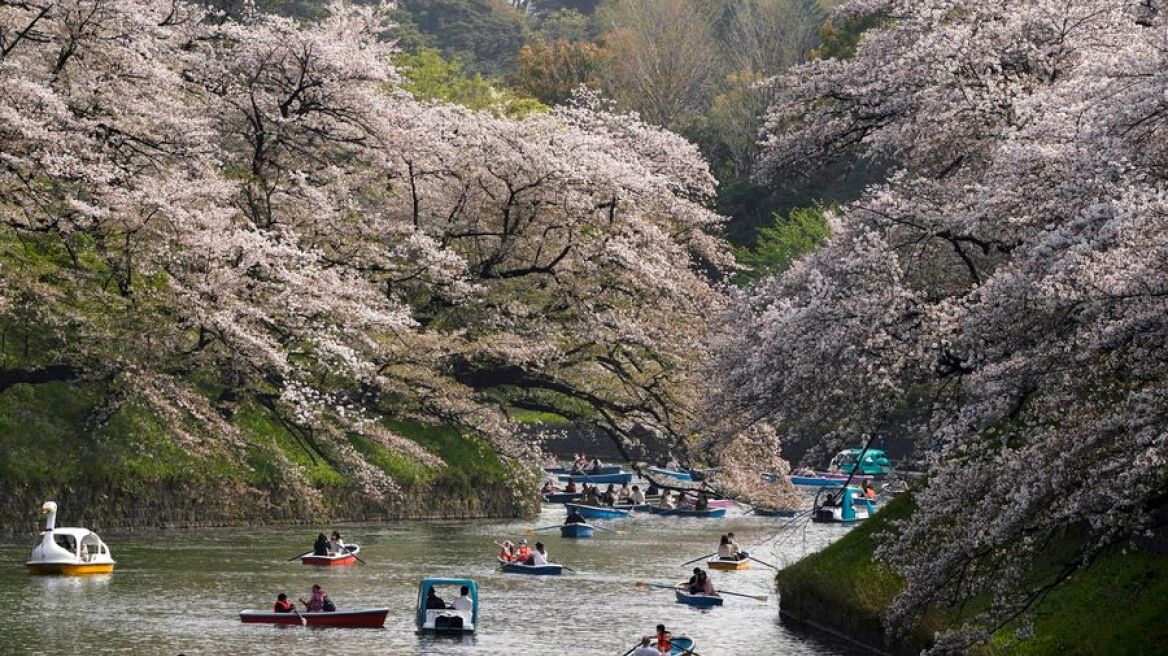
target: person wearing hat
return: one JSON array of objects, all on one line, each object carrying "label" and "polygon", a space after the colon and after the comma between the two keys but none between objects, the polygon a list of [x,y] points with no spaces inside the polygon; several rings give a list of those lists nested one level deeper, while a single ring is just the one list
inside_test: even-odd
[{"label": "person wearing hat", "polygon": [[511,541],[505,540],[502,544],[496,543],[500,548],[498,556],[499,559],[506,562],[510,562],[514,560],[513,545]]},{"label": "person wearing hat", "polygon": [[515,551],[513,559],[516,562],[523,563],[527,563],[533,554],[530,548],[529,548],[525,539],[520,539],[518,546]]}]

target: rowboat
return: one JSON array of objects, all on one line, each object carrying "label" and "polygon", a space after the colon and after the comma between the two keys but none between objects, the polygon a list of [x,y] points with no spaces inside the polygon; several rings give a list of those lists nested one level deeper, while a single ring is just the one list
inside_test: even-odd
[{"label": "rowboat", "polygon": [[676,601],[683,604],[699,607],[709,607],[722,606],[724,601],[722,597],[717,595],[691,594],[686,590],[686,584],[682,583],[675,587]]},{"label": "rowboat", "polygon": [[710,569],[730,571],[739,570],[747,570],[750,566],[750,562],[747,558],[739,559],[728,559],[714,558],[707,560],[707,565]]},{"label": "rowboat", "polygon": [[558,564],[551,564],[539,566],[505,561],[501,558],[497,558],[503,572],[510,573],[532,575],[562,575],[563,566]]},{"label": "rowboat", "polygon": [[710,508],[703,510],[676,508],[662,508],[654,506],[649,508],[651,513],[661,515],[685,516],[696,517],[717,518],[724,517],[727,512],[725,508]]},{"label": "rowboat", "polygon": [[[814,476],[798,476],[794,475],[790,476],[790,480],[793,485],[816,487],[839,486],[848,478],[846,475],[828,474],[817,474]],[[872,479],[872,476],[860,475],[852,476],[852,482],[859,482]]]},{"label": "rowboat", "polygon": [[85,528],[55,528],[57,505],[54,501],[47,501],[42,505],[41,512],[46,515],[45,527],[32,551],[30,559],[25,565],[30,574],[85,575],[112,573],[115,563],[108,548],[98,535]]},{"label": "rowboat", "polygon": [[597,474],[583,474],[579,475],[567,474],[558,474],[559,479],[565,481],[574,481],[578,483],[586,483],[598,485],[603,484],[611,484],[620,485],[632,482],[633,474],[629,472],[618,472]]},{"label": "rowboat", "polygon": [[[442,578],[429,577],[420,582],[416,618],[417,631],[424,633],[447,634],[465,634],[472,633],[476,630],[479,605],[476,582],[472,579]],[[464,586],[467,590],[467,595],[471,601],[471,609],[438,608],[427,608],[427,601],[431,589],[436,586],[450,586],[459,593]]]},{"label": "rowboat", "polygon": [[693,476],[688,472],[667,469],[665,468],[651,466],[647,468],[648,473],[674,478],[680,480],[689,481],[693,481]]},{"label": "rowboat", "polygon": [[344,546],[345,552],[332,555],[323,556],[308,554],[301,556],[301,563],[305,565],[322,566],[347,566],[356,564],[358,562],[356,555],[360,550],[359,546],[354,544]]},{"label": "rowboat", "polygon": [[573,523],[560,526],[561,537],[566,538],[591,538],[594,533],[594,527],[586,523]]},{"label": "rowboat", "polygon": [[[684,654],[688,651],[694,649],[695,640],[688,636],[673,636],[671,639],[671,648],[669,652],[670,656],[679,656]],[[656,647],[658,641],[654,640],[651,643],[652,646]]]},{"label": "rowboat", "polygon": [[627,518],[631,511],[612,507],[589,506],[578,504],[568,503],[564,505],[570,514],[574,509],[582,516],[587,519],[614,519]]},{"label": "rowboat", "polygon": [[642,504],[617,504],[613,506],[613,508],[623,510],[634,512],[649,512],[651,508],[651,504],[647,503]]},{"label": "rowboat", "polygon": [[[579,476],[588,474],[589,472],[573,473],[571,467],[548,467],[543,469],[547,474],[558,475],[570,475]],[[599,473],[604,474],[621,473],[622,467],[618,465],[602,465]]]},{"label": "rowboat", "polygon": [[242,623],[288,624],[299,625],[302,617],[308,626],[315,626],[341,628],[379,628],[383,627],[389,608],[372,608],[343,611],[321,612],[277,613],[268,611],[246,610],[239,612]]},{"label": "rowboat", "polygon": [[580,492],[571,493],[567,492],[557,492],[543,495],[544,501],[548,503],[562,503],[574,501],[580,498],[584,494]]}]

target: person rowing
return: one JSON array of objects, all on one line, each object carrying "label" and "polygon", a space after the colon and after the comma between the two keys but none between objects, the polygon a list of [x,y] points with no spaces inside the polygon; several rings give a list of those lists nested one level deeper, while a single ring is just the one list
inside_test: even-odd
[{"label": "person rowing", "polygon": [[747,555],[737,550],[737,546],[728,535],[723,535],[720,540],[718,551],[718,558],[722,560],[743,560]]},{"label": "person rowing", "polygon": [[676,507],[674,503],[672,495],[669,491],[665,491],[662,495],[659,502],[658,507],[664,509],[675,509]]},{"label": "person rowing", "polygon": [[290,601],[285,593],[279,593],[276,602],[274,603],[273,612],[278,613],[291,613],[295,612],[295,605]]},{"label": "person rowing", "polygon": [[694,568],[694,573],[687,583],[687,589],[690,595],[695,595],[716,596],[716,592],[713,586],[712,581],[705,571],[700,568]]},{"label": "person rowing", "polygon": [[672,647],[672,635],[663,624],[658,624],[656,627],[656,646],[663,654],[669,654]]},{"label": "person rowing", "polygon": [[602,497],[603,504],[609,506],[614,506],[618,500],[618,497],[614,485],[609,483]]},{"label": "person rowing", "polygon": [[669,651],[663,651],[651,645],[653,639],[649,636],[643,636],[638,646],[631,652],[630,656],[666,656]]},{"label": "person rowing", "polygon": [[573,507],[569,513],[565,522],[567,524],[587,524],[586,520],[577,508]]},{"label": "person rowing", "polygon": [[320,533],[314,543],[313,550],[313,556],[329,556],[329,541],[327,537],[324,533]]},{"label": "person rowing", "polygon": [[330,612],[335,611],[336,607],[328,596],[327,592],[318,584],[312,585],[312,594],[308,602],[301,598],[300,601],[305,607],[308,612]]},{"label": "person rowing", "polygon": [[646,497],[643,491],[639,487],[638,485],[633,485],[629,499],[633,505],[641,505],[646,503]]}]

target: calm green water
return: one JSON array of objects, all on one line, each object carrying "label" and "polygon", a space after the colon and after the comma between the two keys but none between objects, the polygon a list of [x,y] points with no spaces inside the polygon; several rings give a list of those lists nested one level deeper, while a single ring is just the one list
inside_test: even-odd
[{"label": "calm green water", "polygon": [[[95,577],[33,577],[22,568],[33,540],[0,543],[0,639],[0,654],[309,654],[474,654],[479,655],[622,654],[659,622],[696,638],[698,653],[709,655],[787,654],[847,654],[847,648],[781,625],[770,570],[761,566],[742,572],[713,572],[714,584],[723,589],[770,596],[767,603],[729,596],[724,607],[702,611],[675,603],[672,592],[637,589],[634,580],[669,582],[685,577],[689,569],[679,563],[713,551],[722,532],[731,531],[758,557],[780,565],[829,544],[847,529],[814,524],[796,533],[779,531],[786,520],[748,516],[713,520],[640,516],[607,524],[625,531],[619,535],[600,533],[591,540],[561,540],[557,530],[539,534],[554,559],[579,571],[556,578],[501,574],[495,564],[493,540],[522,537],[525,528],[556,524],[565,516],[562,506],[548,505],[536,521],[420,521],[339,527],[347,540],[361,544],[366,566],[314,569],[285,559],[309,549],[317,528],[259,528],[103,535],[119,564],[115,574]],[[239,609],[268,609],[277,592],[306,597],[312,583],[321,583],[339,607],[388,606],[391,610],[384,630],[326,629],[240,624]],[[427,638],[414,634],[414,605],[419,580],[426,576],[472,577],[480,584],[480,629],[472,639]]]}]

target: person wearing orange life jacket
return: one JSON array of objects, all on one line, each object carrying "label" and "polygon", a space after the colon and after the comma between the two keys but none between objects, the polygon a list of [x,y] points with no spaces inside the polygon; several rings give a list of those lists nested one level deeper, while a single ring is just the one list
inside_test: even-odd
[{"label": "person wearing orange life jacket", "polygon": [[658,650],[664,654],[669,654],[672,646],[671,641],[672,637],[671,633],[667,631],[665,625],[659,623],[656,628],[656,646]]},{"label": "person wearing orange life jacket", "polygon": [[515,551],[513,559],[514,562],[525,563],[532,555],[532,550],[528,547],[526,539],[521,539],[518,546]]},{"label": "person wearing orange life jacket", "polygon": [[874,488],[869,481],[865,480],[862,484],[862,489],[866,498],[871,500],[876,498],[876,492]]},{"label": "person wearing orange life jacket", "polygon": [[500,544],[499,543],[500,549],[498,556],[499,559],[506,562],[510,562],[514,560],[513,545],[510,540],[506,540]]},{"label": "person wearing orange life jacket", "polygon": [[278,596],[273,608],[273,612],[278,613],[292,613],[296,610],[294,604],[290,601],[285,593],[280,593]]}]

